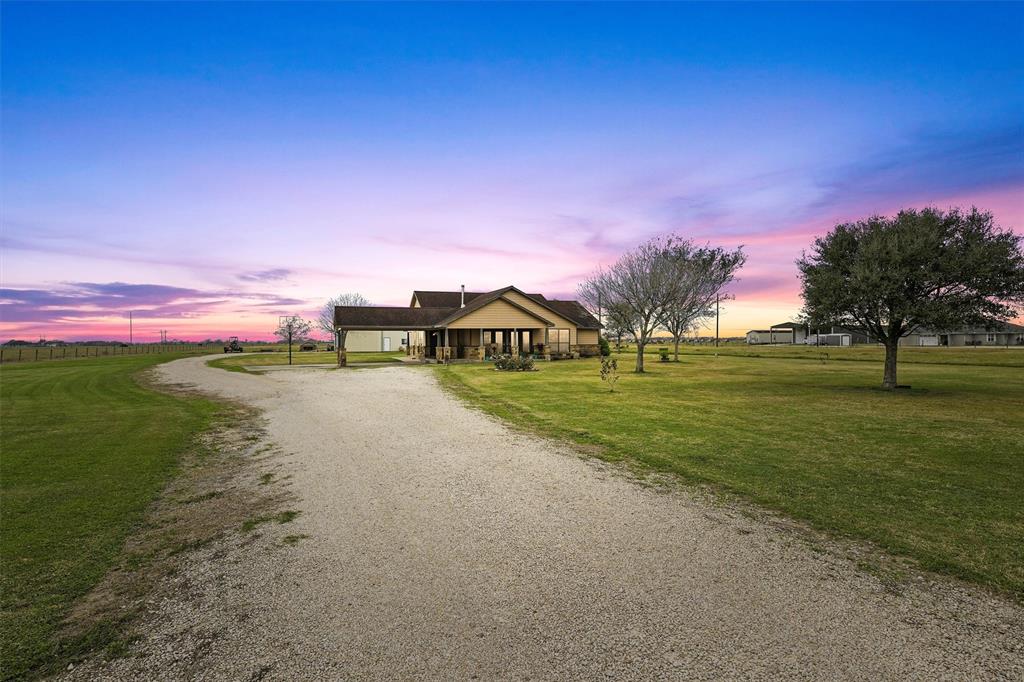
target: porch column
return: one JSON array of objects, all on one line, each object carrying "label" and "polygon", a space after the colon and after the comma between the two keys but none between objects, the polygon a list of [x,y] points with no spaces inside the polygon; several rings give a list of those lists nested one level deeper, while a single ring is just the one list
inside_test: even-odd
[{"label": "porch column", "polygon": [[484,337],[484,331],[481,327],[479,331],[478,344],[478,360],[483,361],[486,357]]},{"label": "porch column", "polygon": [[510,348],[511,355],[514,357],[518,356],[519,352],[519,331],[516,327],[512,331],[512,335],[511,339]]},{"label": "porch column", "polygon": [[[337,364],[338,368],[347,366],[347,351],[344,346],[344,342],[340,342],[337,347],[337,358],[338,356]],[[342,335],[338,334],[339,339],[343,336],[347,339],[347,334]]]}]

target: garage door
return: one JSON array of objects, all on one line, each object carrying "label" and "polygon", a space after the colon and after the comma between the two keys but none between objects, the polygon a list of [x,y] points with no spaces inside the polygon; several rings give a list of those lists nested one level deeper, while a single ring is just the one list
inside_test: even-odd
[{"label": "garage door", "polygon": [[919,346],[939,346],[939,340],[938,336],[919,336]]}]

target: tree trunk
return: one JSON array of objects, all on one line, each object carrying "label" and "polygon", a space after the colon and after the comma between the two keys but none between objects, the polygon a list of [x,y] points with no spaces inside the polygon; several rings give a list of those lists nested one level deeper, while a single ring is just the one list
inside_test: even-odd
[{"label": "tree trunk", "polygon": [[638,342],[637,347],[637,355],[635,371],[637,373],[644,373],[644,353],[645,343]]},{"label": "tree trunk", "polygon": [[674,361],[677,362],[679,361],[679,347],[680,345],[678,336],[676,336],[674,342]]},{"label": "tree trunk", "polygon": [[884,369],[883,388],[887,390],[894,390],[897,386],[897,361],[898,339],[893,341],[887,341],[885,345],[885,360]]}]

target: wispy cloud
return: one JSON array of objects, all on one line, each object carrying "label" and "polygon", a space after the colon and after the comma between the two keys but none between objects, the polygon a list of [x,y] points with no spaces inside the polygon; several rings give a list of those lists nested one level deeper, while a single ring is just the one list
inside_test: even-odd
[{"label": "wispy cloud", "polygon": [[283,268],[276,268],[272,269],[244,272],[237,275],[238,279],[249,282],[268,282],[285,280],[292,274],[291,270]]},{"label": "wispy cloud", "polygon": [[304,305],[307,301],[258,292],[241,293],[215,290],[204,290],[155,284],[68,282],[55,289],[0,289],[0,320],[5,324],[34,323],[47,323],[80,320],[93,320],[127,315],[130,310],[135,318],[187,319],[200,317],[217,311],[219,307],[229,303],[237,303],[239,299],[249,302],[255,308]]}]

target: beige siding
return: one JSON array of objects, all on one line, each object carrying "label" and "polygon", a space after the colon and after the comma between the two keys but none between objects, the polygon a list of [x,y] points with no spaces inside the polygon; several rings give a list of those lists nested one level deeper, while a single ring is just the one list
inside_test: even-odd
[{"label": "beige siding", "polygon": [[460,328],[473,329],[471,328],[519,328],[523,329],[541,327],[543,323],[524,311],[501,299],[498,299],[456,320],[448,326],[453,329]]},{"label": "beige siding", "polygon": [[598,344],[599,342],[597,330],[591,330],[581,329],[577,331],[578,339],[578,344],[585,345]]},{"label": "beige siding", "polygon": [[503,297],[518,304],[545,319],[550,321],[558,328],[569,328],[575,330],[576,326],[575,323],[540,305],[531,299],[521,295],[513,291],[508,291]]},{"label": "beige siding", "polygon": [[376,352],[383,351],[385,346],[385,338],[390,338],[390,351],[398,352],[402,347],[402,341],[405,337],[405,333],[397,331],[378,331],[356,330],[347,332],[345,343],[345,349],[349,352]]}]

